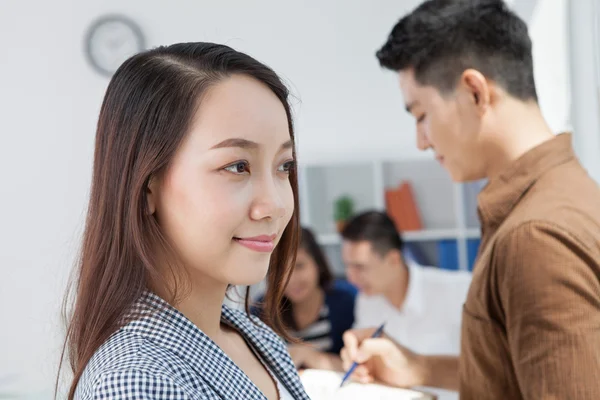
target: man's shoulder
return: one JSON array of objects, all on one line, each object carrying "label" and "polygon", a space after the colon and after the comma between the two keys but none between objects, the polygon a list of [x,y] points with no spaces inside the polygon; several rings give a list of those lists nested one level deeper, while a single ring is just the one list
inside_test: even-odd
[{"label": "man's shoulder", "polygon": [[446,282],[450,280],[457,281],[470,281],[471,277],[471,273],[469,271],[457,270],[451,270],[430,266],[415,265],[411,265],[411,270],[417,270],[422,278],[427,281],[434,282]]},{"label": "man's shoulder", "polygon": [[[460,314],[463,304],[467,296],[472,279],[472,273],[468,271],[456,270],[448,270],[435,267],[425,266],[412,266],[410,271],[414,271],[417,279],[411,281],[409,277],[409,285],[413,284],[418,287],[413,288],[409,288],[409,293],[414,293],[417,300],[426,313],[431,312],[438,313],[443,312],[453,316]],[[435,293],[435,296],[431,296],[430,293]]]},{"label": "man's shoulder", "polygon": [[366,308],[378,308],[384,305],[387,305],[387,301],[383,295],[369,295],[359,291],[356,298],[356,302],[359,307],[364,310]]},{"label": "man's shoulder", "polygon": [[[504,287],[503,298],[516,298],[515,288],[521,287],[526,283],[528,289],[519,291],[520,295],[528,297],[535,287],[543,287],[542,291],[554,286],[559,287],[566,284],[570,289],[589,290],[590,285],[597,285],[598,281],[592,278],[600,273],[600,249],[597,238],[598,229],[595,230],[596,234],[586,231],[586,226],[567,226],[562,220],[544,219],[530,219],[505,229],[496,239],[487,262],[496,277],[495,282]],[[556,289],[558,294],[562,289]]]},{"label": "man's shoulder", "polygon": [[[597,237],[600,230],[600,187],[576,161],[562,164],[548,171],[540,176],[523,195],[507,216],[491,243],[496,244],[505,244],[515,243],[519,238],[532,239],[536,241],[543,247],[547,238],[558,237],[572,238],[582,246],[589,249],[597,247]],[[509,251],[513,251],[516,246],[510,245],[504,247]],[[534,238],[529,237],[535,232]]]},{"label": "man's shoulder", "polygon": [[470,271],[456,270],[449,270],[436,267],[428,266],[412,265],[411,269],[415,274],[418,281],[413,283],[421,285],[425,291],[438,290],[446,291],[449,290],[457,290],[466,291],[470,284],[472,279],[472,274]]},{"label": "man's shoulder", "polygon": [[[597,238],[600,231],[600,218],[590,218],[589,214],[581,213],[576,210],[567,208],[553,214],[533,214],[524,218],[509,218],[504,225],[498,232],[493,242],[496,249],[495,254],[504,258],[508,256],[521,256],[517,253],[523,253],[522,256],[529,256],[541,258],[548,254],[545,249],[551,247],[555,249],[559,246],[576,253],[581,251],[590,255],[600,262],[600,249]],[[529,245],[523,246],[523,242]]]},{"label": "man's shoulder", "polygon": [[502,233],[506,235],[523,228],[523,225],[542,224],[554,232],[569,232],[575,236],[586,237],[596,240],[597,234],[600,229],[600,186],[589,177],[582,168],[555,168],[542,176],[532,186],[506,218],[505,228]]}]

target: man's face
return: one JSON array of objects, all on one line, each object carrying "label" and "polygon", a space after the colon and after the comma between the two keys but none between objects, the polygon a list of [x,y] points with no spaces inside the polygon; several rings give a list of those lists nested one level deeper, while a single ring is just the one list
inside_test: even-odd
[{"label": "man's face", "polygon": [[471,89],[461,81],[453,93],[444,96],[435,88],[431,86],[423,86],[415,80],[413,69],[399,71],[400,86],[406,105],[406,109],[416,118],[417,145],[420,150],[426,150],[431,149],[435,152],[436,158],[448,171],[454,181],[461,182],[481,179],[485,177],[485,158],[482,153],[481,135],[482,127],[481,109],[477,108],[477,101]]},{"label": "man's face", "polygon": [[362,292],[368,295],[372,295],[385,294],[388,288],[390,272],[391,268],[398,268],[398,265],[393,266],[388,256],[383,257],[374,251],[370,242],[366,241],[361,241],[355,242],[344,240],[342,244],[342,256],[346,269],[346,273],[348,280]]}]

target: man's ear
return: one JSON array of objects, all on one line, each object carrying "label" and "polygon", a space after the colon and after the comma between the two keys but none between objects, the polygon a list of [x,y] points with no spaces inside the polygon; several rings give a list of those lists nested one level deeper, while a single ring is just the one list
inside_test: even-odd
[{"label": "man's ear", "polygon": [[395,265],[400,264],[402,260],[402,256],[400,251],[396,249],[392,249],[387,253],[386,258],[386,262],[390,265]]},{"label": "man's ear", "polygon": [[491,89],[488,81],[483,74],[474,69],[466,69],[461,76],[460,84],[470,95],[474,106],[478,108],[480,114],[483,114],[490,105],[491,97]]},{"label": "man's ear", "polygon": [[154,176],[152,176],[148,179],[148,183],[146,187],[146,198],[148,210],[151,216],[156,212],[156,208],[158,191],[158,183]]}]

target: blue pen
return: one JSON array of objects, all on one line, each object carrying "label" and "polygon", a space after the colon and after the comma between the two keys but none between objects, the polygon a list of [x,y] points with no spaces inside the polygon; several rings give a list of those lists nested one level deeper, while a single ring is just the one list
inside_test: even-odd
[{"label": "blue pen", "polygon": [[[358,363],[354,362],[344,376],[340,385],[340,389],[343,386],[346,381],[351,375],[355,369],[358,365]],[[380,336],[382,334],[385,323],[383,323],[373,334],[370,338],[376,338]]]}]

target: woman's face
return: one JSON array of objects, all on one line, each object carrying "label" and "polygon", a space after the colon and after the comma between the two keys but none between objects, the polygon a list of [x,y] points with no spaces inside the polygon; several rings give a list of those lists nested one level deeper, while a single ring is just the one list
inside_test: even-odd
[{"label": "woman's face", "polygon": [[312,257],[304,249],[300,248],[298,251],[295,267],[293,271],[288,285],[285,291],[285,296],[293,303],[301,303],[311,297],[319,287],[319,272],[318,267]]},{"label": "woman's face", "polygon": [[267,272],[271,255],[294,211],[293,193],[289,178],[289,170],[293,165],[293,149],[285,109],[274,93],[266,86],[253,78],[237,75],[224,80],[206,92],[188,133],[166,173],[150,185],[149,203],[163,232],[194,279],[208,280],[223,284],[250,285],[261,281]]}]

